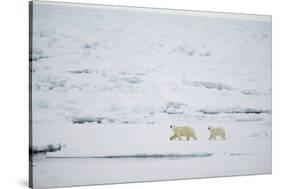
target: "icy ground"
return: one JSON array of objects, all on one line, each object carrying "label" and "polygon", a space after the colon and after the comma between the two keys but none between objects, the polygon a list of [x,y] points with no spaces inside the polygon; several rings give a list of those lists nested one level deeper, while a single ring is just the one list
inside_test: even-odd
[{"label": "icy ground", "polygon": [[[33,12],[32,81],[33,145],[43,149],[50,144],[63,146],[61,151],[49,153],[43,158],[33,158],[34,187],[98,184],[172,179],[271,173],[271,22],[246,19],[234,19],[192,16],[169,12],[165,14],[139,9],[115,8],[96,6],[80,6],[35,2]],[[168,141],[171,135],[170,124],[192,126],[198,136],[198,141]],[[221,126],[225,128],[227,140],[208,141],[208,126]]]}]

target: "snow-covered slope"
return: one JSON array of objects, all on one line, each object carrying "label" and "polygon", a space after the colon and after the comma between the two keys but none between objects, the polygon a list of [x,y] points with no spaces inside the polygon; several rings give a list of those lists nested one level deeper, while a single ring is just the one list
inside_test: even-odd
[{"label": "snow-covered slope", "polygon": [[265,22],[216,18],[206,18],[176,15],[164,15],[157,13],[143,13],[130,10],[123,11],[107,8],[93,8],[65,6],[56,6],[40,4],[34,7],[33,58],[33,109],[35,125],[65,122],[92,121],[96,123],[106,121],[118,124],[126,122],[135,123],[160,122],[171,114],[182,114],[178,117],[187,117],[185,121],[189,123],[190,117],[197,116],[205,117],[203,113],[213,112],[223,113],[255,111],[263,113],[271,113],[271,23]]}]

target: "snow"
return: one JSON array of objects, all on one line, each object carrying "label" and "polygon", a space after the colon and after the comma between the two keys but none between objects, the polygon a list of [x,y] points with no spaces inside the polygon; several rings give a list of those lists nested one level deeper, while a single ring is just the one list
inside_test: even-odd
[{"label": "snow", "polygon": [[[205,177],[271,173],[271,100],[272,96],[271,79],[271,22],[267,20],[234,19],[219,17],[206,17],[176,13],[162,14],[158,11],[141,11],[142,9],[113,8],[104,6],[76,6],[56,3],[34,2],[33,15],[32,76],[32,88],[33,144],[36,149],[43,149],[47,146],[62,146],[60,151],[48,153],[42,158],[34,157],[33,168],[34,186],[38,188],[56,186],[98,184]],[[170,124],[183,126],[188,125],[194,128],[198,141],[170,141],[171,131]],[[226,140],[209,141],[208,126],[224,127],[226,131]]]},{"label": "snow", "polygon": [[168,180],[194,178],[200,178],[220,176],[230,176],[269,173],[269,169],[271,157],[264,155],[256,155],[252,156],[246,156],[220,157],[219,161],[213,157],[207,158],[175,159],[167,159],[163,158],[149,159],[99,159],[94,161],[90,158],[80,159],[75,158],[63,159],[49,159],[37,163],[35,168],[34,181],[35,185],[41,188],[52,187],[69,186],[117,183]]}]

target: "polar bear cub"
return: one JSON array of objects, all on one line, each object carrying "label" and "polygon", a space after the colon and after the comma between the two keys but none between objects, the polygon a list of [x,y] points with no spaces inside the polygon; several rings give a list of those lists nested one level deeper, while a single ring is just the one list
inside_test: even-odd
[{"label": "polar bear cub", "polygon": [[173,125],[170,125],[171,130],[172,128],[173,134],[170,138],[170,140],[176,139],[177,137],[180,141],[182,136],[186,137],[187,140],[191,139],[189,138],[194,138],[192,139],[197,140],[197,136],[196,138],[195,133],[193,129],[193,128],[187,126],[181,127]]},{"label": "polar bear cub", "polygon": [[217,128],[212,127],[208,127],[209,132],[210,130],[210,135],[209,140],[216,140],[216,136],[220,136],[223,140],[227,139],[225,137],[225,132],[224,128],[220,127],[215,127]]}]

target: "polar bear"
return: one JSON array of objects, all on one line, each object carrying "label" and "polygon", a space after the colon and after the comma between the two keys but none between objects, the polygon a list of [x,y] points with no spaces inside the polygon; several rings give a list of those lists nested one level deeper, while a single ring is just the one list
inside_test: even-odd
[{"label": "polar bear", "polygon": [[213,127],[208,127],[209,132],[210,130],[210,135],[209,140],[216,140],[216,136],[220,136],[223,140],[227,139],[225,137],[225,132],[224,128],[220,127],[215,128]]},{"label": "polar bear", "polygon": [[193,128],[187,126],[183,127],[176,126],[174,125],[170,125],[171,130],[172,128],[173,134],[170,138],[170,140],[172,140],[176,138],[178,138],[180,141],[182,136],[186,137],[187,140],[189,140],[191,136],[194,140],[197,140],[197,136],[196,138],[195,133],[193,129]]}]

